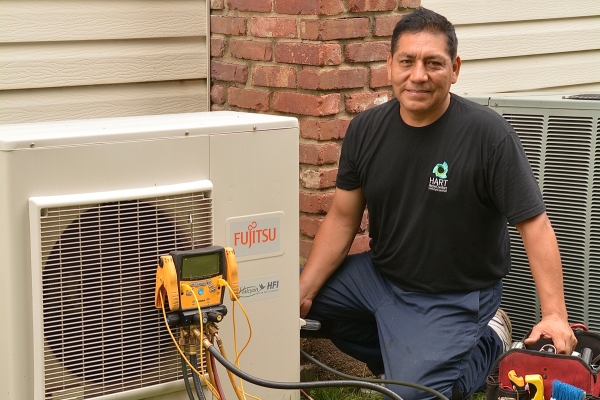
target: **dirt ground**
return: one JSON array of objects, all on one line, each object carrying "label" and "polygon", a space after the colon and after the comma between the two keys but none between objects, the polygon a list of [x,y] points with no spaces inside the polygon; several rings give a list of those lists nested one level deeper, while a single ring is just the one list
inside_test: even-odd
[{"label": "dirt ground", "polygon": [[[334,369],[347,374],[360,377],[372,377],[372,374],[365,364],[339,351],[328,339],[316,338],[301,338],[301,349],[316,359]],[[303,380],[336,380],[341,378],[319,367],[314,366],[311,362],[301,357],[301,365],[305,373],[303,373]]]}]

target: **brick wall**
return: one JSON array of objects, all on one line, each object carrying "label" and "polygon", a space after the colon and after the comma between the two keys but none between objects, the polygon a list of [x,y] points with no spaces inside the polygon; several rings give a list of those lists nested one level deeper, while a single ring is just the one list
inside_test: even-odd
[{"label": "brick wall", "polygon": [[[300,246],[301,264],[308,256],[314,235],[329,207],[333,193],[341,142],[349,122],[357,113],[388,100],[392,95],[387,78],[385,62],[393,28],[402,15],[420,5],[420,0],[211,0],[211,110],[234,110],[296,116],[300,120],[299,179],[300,213]],[[350,252],[362,251],[368,248],[366,215]]]}]

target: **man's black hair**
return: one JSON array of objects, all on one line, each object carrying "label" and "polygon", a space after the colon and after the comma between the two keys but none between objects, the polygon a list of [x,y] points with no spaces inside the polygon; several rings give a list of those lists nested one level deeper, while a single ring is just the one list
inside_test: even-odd
[{"label": "man's black hair", "polygon": [[447,44],[447,51],[453,61],[457,55],[458,42],[454,27],[445,17],[426,8],[420,7],[413,12],[404,16],[396,25],[394,29],[391,41],[391,53],[394,54],[397,49],[398,42],[402,34],[407,33],[416,33],[425,31],[433,33],[440,33],[445,35]]}]

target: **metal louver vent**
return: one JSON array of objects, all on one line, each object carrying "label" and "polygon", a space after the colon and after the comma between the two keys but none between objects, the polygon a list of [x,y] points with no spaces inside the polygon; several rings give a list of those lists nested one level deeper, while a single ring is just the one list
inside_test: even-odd
[{"label": "metal louver vent", "polygon": [[[570,322],[583,322],[591,329],[600,330],[600,213],[600,144],[597,137],[600,133],[600,108],[588,106],[578,110],[567,102],[561,106],[548,102],[551,106],[545,108],[535,100],[530,103],[522,99],[493,102],[498,111],[513,127],[519,136],[536,177],[541,187],[547,207],[547,211],[557,236],[563,265],[565,296]],[[529,264],[520,238],[516,230],[510,227],[512,270],[505,280],[505,291],[501,306],[508,311],[512,321],[515,340],[522,338],[540,318],[539,302],[529,268]]]},{"label": "metal louver vent", "polygon": [[589,284],[588,291],[589,305],[588,316],[589,320],[588,324],[590,329],[600,333],[600,142],[597,137],[600,133],[600,118],[596,119],[596,139],[594,147],[594,161],[591,174],[592,186],[591,217],[589,223],[589,258],[588,262],[589,268],[587,277]]},{"label": "metal louver vent", "polygon": [[585,268],[589,250],[589,235],[586,226],[589,220],[588,200],[590,200],[589,179],[593,150],[592,143],[594,139],[592,118],[566,117],[549,115],[548,120],[546,158],[544,173],[543,195],[547,205],[548,213],[557,236],[562,260],[566,301],[570,319],[574,321],[586,321],[586,302],[582,301],[586,296],[587,282]]},{"label": "metal louver vent", "polygon": [[212,245],[212,203],[206,192],[197,192],[158,197],[42,209],[40,217],[41,236],[43,333],[44,339],[44,399],[88,399],[181,379],[179,357],[164,326],[160,312],[154,308],[154,291],[157,256],[176,250]]},{"label": "metal louver vent", "polygon": [[[502,306],[509,314],[513,325],[513,334],[515,338],[522,338],[531,326],[531,321],[535,321],[539,318],[537,294],[535,286],[529,267],[528,259],[519,234],[514,226],[509,226],[509,232],[511,239],[511,272],[504,280],[504,290]],[[539,183],[541,170],[542,152],[544,144],[544,119],[542,115],[507,114],[503,116],[513,127],[520,138],[535,176]]]},{"label": "metal louver vent", "polygon": [[540,176],[542,154],[542,150],[544,143],[544,117],[541,115],[531,115],[505,114],[503,116],[513,127],[518,135],[527,155],[530,164],[536,178],[539,182]]}]

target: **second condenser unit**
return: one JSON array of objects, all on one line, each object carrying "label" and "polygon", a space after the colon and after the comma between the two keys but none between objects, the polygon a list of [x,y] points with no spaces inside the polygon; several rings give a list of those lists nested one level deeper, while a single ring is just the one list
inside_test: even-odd
[{"label": "second condenser unit", "polygon": [[[583,323],[593,330],[600,331],[600,95],[493,95],[474,99],[502,115],[513,127],[519,136],[541,189],[547,206],[547,212],[557,236],[563,265],[565,294],[570,321]],[[512,270],[506,279],[502,305],[508,312],[513,323],[515,339],[520,339],[540,318],[539,304],[525,251],[516,229],[511,228],[512,248]]]}]

